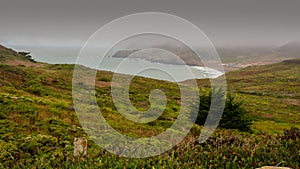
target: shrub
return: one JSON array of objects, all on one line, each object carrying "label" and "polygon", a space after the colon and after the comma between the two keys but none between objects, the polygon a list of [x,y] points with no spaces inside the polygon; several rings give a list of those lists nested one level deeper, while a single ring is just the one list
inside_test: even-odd
[{"label": "shrub", "polygon": [[[229,94],[228,93],[226,100],[224,109],[219,125],[220,128],[233,129],[237,129],[241,131],[251,131],[252,120],[249,115],[249,114],[242,106],[243,102],[237,102],[235,101],[233,96]],[[200,95],[200,104],[197,118],[196,119],[196,123],[200,125],[204,125],[205,121],[207,118],[211,103],[211,92],[207,95]]]},{"label": "shrub", "polygon": [[38,84],[33,84],[27,87],[27,91],[32,94],[39,96],[45,96],[43,95],[47,96],[48,95],[48,91],[45,89],[44,88],[42,85]]},{"label": "shrub", "polygon": [[22,143],[20,144],[20,148],[25,152],[29,153],[33,155],[37,155],[38,152],[45,153],[43,152],[50,151],[50,150],[58,145],[58,139],[55,137],[48,135],[37,134],[39,135],[32,134],[34,135],[31,135],[22,139]]},{"label": "shrub", "polygon": [[299,129],[295,127],[291,127],[291,129],[289,130],[285,129],[287,130],[284,130],[284,134],[283,138],[286,140],[295,140],[300,139],[300,129]]},{"label": "shrub", "polygon": [[107,82],[110,82],[112,79],[112,77],[107,76],[105,77],[101,77],[100,76],[99,81]]},{"label": "shrub", "polygon": [[252,120],[249,115],[249,111],[248,113],[242,106],[243,103],[241,102],[235,102],[233,96],[229,94],[227,97],[225,106],[224,110],[223,115],[220,122],[219,127],[230,129],[237,129],[241,131],[251,131]]},{"label": "shrub", "polygon": [[16,145],[15,145],[11,143],[3,142],[5,141],[0,140],[0,161],[2,161],[15,160],[16,154],[20,152],[19,151]]}]

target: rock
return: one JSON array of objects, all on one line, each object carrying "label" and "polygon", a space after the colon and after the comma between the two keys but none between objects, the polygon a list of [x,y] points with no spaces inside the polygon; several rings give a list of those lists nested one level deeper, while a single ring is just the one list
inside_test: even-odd
[{"label": "rock", "polygon": [[264,166],[256,169],[292,169],[289,167],[283,167],[269,166]]},{"label": "rock", "polygon": [[86,156],[87,154],[87,139],[80,137],[82,138],[75,138],[74,141],[74,157],[80,156],[84,155],[82,156]]}]

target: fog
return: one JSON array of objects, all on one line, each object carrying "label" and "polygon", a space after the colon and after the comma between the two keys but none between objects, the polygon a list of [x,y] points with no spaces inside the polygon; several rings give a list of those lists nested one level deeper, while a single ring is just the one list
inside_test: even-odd
[{"label": "fog", "polygon": [[299,40],[300,36],[299,32],[300,28],[300,1],[294,0],[285,1],[275,0],[266,0],[262,1],[258,0],[246,1],[235,0],[221,1],[188,1],[170,0],[160,1],[156,0],[150,1],[129,0],[125,1],[119,1],[113,0],[107,1],[103,1],[55,0],[50,1],[42,0],[29,0],[25,1],[19,0],[3,0],[0,6],[0,44],[11,46],[25,45],[30,46],[82,46],[91,35],[100,28],[109,22],[120,17],[134,13],[141,12],[160,12],[173,14],[188,20],[201,29],[216,46],[277,46],[295,40]]}]

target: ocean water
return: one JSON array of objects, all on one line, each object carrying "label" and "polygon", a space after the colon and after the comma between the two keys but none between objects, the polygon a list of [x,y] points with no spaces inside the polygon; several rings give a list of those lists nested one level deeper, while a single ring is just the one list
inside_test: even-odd
[{"label": "ocean water", "polygon": [[[191,79],[215,78],[223,74],[223,73],[214,69],[203,67],[198,66],[178,65],[166,64],[155,62],[151,62],[147,60],[142,59],[122,58],[109,57],[105,57],[105,58],[97,60],[92,60],[88,61],[83,65],[101,70],[111,71],[118,73],[146,77],[156,79],[169,81],[174,82],[178,82]],[[77,59],[80,51],[80,47],[32,47],[16,46],[12,48],[18,51],[29,51],[33,57],[36,61],[49,63],[54,64],[72,64],[77,63]],[[95,61],[99,63],[97,67],[90,65],[95,65]]]}]

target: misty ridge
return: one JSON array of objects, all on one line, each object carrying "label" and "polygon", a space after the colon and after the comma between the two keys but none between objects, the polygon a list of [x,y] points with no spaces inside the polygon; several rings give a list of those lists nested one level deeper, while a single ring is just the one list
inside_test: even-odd
[{"label": "misty ridge", "polygon": [[[300,42],[296,41],[292,41],[277,47],[265,46],[254,46],[232,47],[215,47],[221,59],[225,66],[234,67],[240,67],[254,65],[261,65],[274,63],[289,59],[295,59],[300,58]],[[153,46],[153,49],[161,49],[171,51],[180,58],[175,58],[170,55],[163,54],[153,50],[149,50],[144,52],[137,52],[143,49],[128,49],[120,50],[114,53],[112,57],[124,58],[129,57],[133,59],[145,59],[154,62],[158,62],[168,64],[185,64],[193,66],[204,66],[201,60],[210,61],[209,55],[210,51],[204,48],[194,47],[199,51],[201,59],[196,55],[193,51],[186,48],[177,46],[170,44],[163,44],[161,45]]]}]

